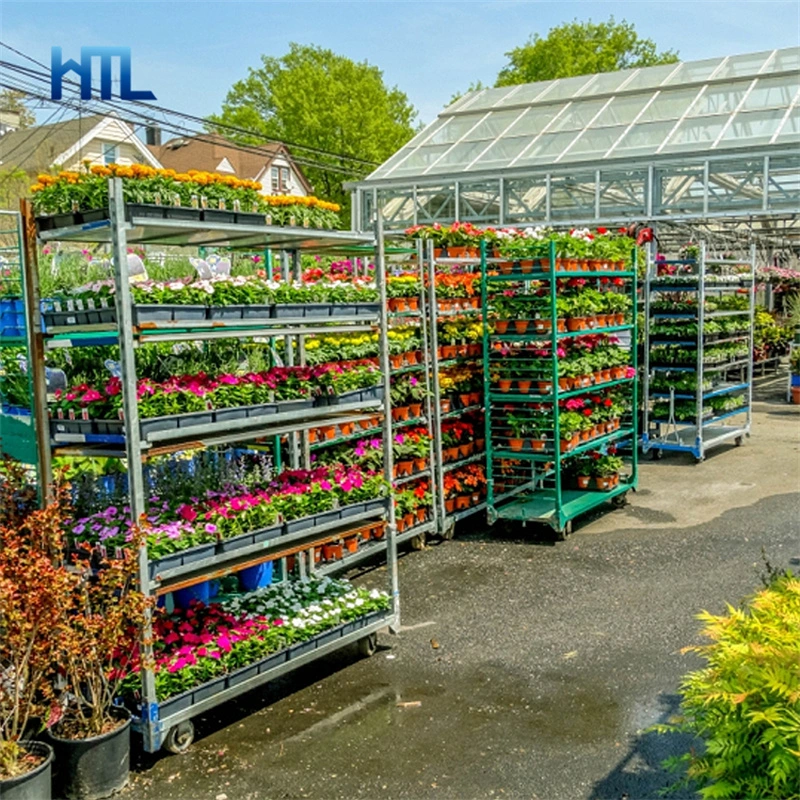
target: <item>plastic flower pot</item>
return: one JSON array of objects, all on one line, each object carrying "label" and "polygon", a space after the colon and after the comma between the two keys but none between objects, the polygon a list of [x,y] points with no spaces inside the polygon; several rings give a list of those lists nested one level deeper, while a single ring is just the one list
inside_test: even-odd
[{"label": "plastic flower pot", "polygon": [[509,392],[511,388],[512,383],[512,379],[500,379],[498,383],[500,393],[501,392]]},{"label": "plastic flower pot", "polygon": [[612,487],[612,482],[610,476],[595,476],[595,482],[596,488],[606,491],[610,490]]},{"label": "plastic flower pot", "polygon": [[187,609],[191,605],[192,601],[197,601],[206,604],[209,602],[211,588],[210,581],[203,581],[193,585],[173,592],[173,599],[176,607]]},{"label": "plastic flower pot", "polygon": [[243,590],[247,592],[251,592],[271,585],[273,577],[273,562],[269,561],[243,569],[238,572],[239,581]]},{"label": "plastic flower pot", "polygon": [[422,414],[422,403],[411,403],[409,407],[410,418],[414,419],[419,418]]},{"label": "plastic flower pot", "polygon": [[582,318],[575,317],[571,317],[566,319],[566,326],[568,331],[573,332],[579,331],[584,329],[584,324]]},{"label": "plastic flower pot", "polygon": [[308,429],[308,440],[310,444],[316,443],[318,437],[317,433],[317,429]]},{"label": "plastic flower pot", "polygon": [[514,321],[515,330],[517,334],[523,334],[527,331],[529,323],[528,319],[519,319]]},{"label": "plastic flower pot", "polygon": [[455,504],[456,510],[464,510],[469,508],[470,506],[471,499],[470,495],[462,495],[455,498]]},{"label": "plastic flower pot", "polygon": [[518,388],[521,393],[528,393],[530,390],[532,384],[532,380],[518,380]]},{"label": "plastic flower pot", "polygon": [[449,413],[451,409],[451,404],[450,400],[445,399],[441,401],[441,413],[445,414]]},{"label": "plastic flower pot", "polygon": [[792,404],[796,405],[800,405],[800,386],[791,386],[791,400]]},{"label": "plastic flower pot", "polygon": [[402,354],[396,354],[390,356],[390,362],[392,367],[397,368],[402,367],[404,362],[404,358]]},{"label": "plastic flower pot", "polygon": [[111,709],[111,715],[119,719],[121,724],[107,733],[82,739],[59,738],[57,726],[48,730],[46,736],[53,748],[55,759],[54,782],[58,789],[58,797],[70,800],[97,800],[108,797],[124,788],[129,778],[131,716],[127,709]]},{"label": "plastic flower pot", "polygon": [[406,525],[404,518],[400,517],[397,517],[395,522],[396,526],[397,532],[400,533],[404,532]]},{"label": "plastic flower pot", "polygon": [[43,742],[22,740],[20,744],[29,755],[43,759],[42,761],[29,771],[15,777],[6,779],[0,779],[0,796],[5,800],[51,800],[52,767],[54,756],[53,749],[50,745]]},{"label": "plastic flower pot", "polygon": [[330,542],[332,543],[327,543],[322,546],[323,556],[324,560],[329,561],[335,561],[343,558],[344,550],[343,546],[341,542]]},{"label": "plastic flower pot", "polygon": [[419,301],[417,297],[410,297],[406,299],[406,302],[409,310],[414,311],[418,310],[419,306]]},{"label": "plastic flower pot", "polygon": [[340,432],[344,436],[348,436],[352,434],[355,430],[355,423],[349,422],[351,423],[343,423],[339,425]]},{"label": "plastic flower pot", "polygon": [[537,386],[539,394],[544,395],[548,395],[552,393],[553,389],[553,385],[552,381],[538,381]]},{"label": "plastic flower pot", "polygon": [[416,515],[417,523],[420,524],[425,522],[427,518],[427,510],[423,508],[418,508],[415,513]]},{"label": "plastic flower pot", "polygon": [[446,499],[444,504],[446,513],[451,514],[455,511],[456,498],[454,498]]},{"label": "plastic flower pot", "polygon": [[496,333],[500,334],[504,334],[507,332],[509,325],[509,320],[495,320],[494,325],[494,329]]},{"label": "plastic flower pot", "polygon": [[560,451],[562,454],[568,452],[573,448],[573,444],[571,439],[564,439],[562,438],[560,442]]},{"label": "plastic flower pot", "polygon": [[451,359],[456,357],[456,347],[453,345],[446,345],[442,347],[442,354],[444,359]]},{"label": "plastic flower pot", "polygon": [[580,475],[576,477],[577,483],[577,488],[583,490],[588,489],[591,481],[591,477],[587,475]]},{"label": "plastic flower pot", "polygon": [[408,513],[403,516],[403,521],[406,529],[410,528],[414,526],[416,521],[416,517],[414,513]]},{"label": "plastic flower pot", "polygon": [[335,426],[327,426],[317,429],[325,440],[331,440],[335,438],[336,434],[336,430]]},{"label": "plastic flower pot", "polygon": [[358,423],[362,430],[367,430],[373,427],[373,420],[371,419],[361,420]]},{"label": "plastic flower pot", "polygon": [[407,476],[413,474],[414,464],[413,460],[405,460],[403,461],[399,461],[396,466],[398,476]]},{"label": "plastic flower pot", "polygon": [[348,553],[354,553],[358,551],[359,541],[357,536],[352,536],[345,539],[344,545]]},{"label": "plastic flower pot", "polygon": [[504,261],[506,262],[501,262],[498,266],[501,274],[510,274],[513,272],[513,268],[514,264],[510,261]]},{"label": "plastic flower pot", "polygon": [[509,446],[512,451],[522,451],[524,446],[525,440],[520,438],[510,438],[509,441]]},{"label": "plastic flower pot", "polygon": [[414,471],[421,472],[425,470],[427,466],[427,460],[424,458],[418,458],[414,460]]}]

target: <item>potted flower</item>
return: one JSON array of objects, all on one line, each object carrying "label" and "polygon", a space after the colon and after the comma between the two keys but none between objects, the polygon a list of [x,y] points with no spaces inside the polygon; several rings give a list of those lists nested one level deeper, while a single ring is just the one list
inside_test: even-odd
[{"label": "potted flower", "polygon": [[[58,710],[48,731],[48,738],[56,754],[56,778],[62,797],[87,799],[107,797],[126,786],[129,776],[130,730],[131,714],[114,703],[120,695],[131,653],[136,649],[148,601],[135,588],[138,578],[137,559],[105,561],[93,577],[89,561],[78,561],[70,585],[61,598],[63,612],[55,626],[58,641],[57,660],[61,691],[58,701]],[[134,530],[132,544],[135,553],[142,540],[144,531]]]},{"label": "potted flower", "polygon": [[509,413],[506,420],[511,430],[511,435],[509,439],[509,446],[512,451],[521,451],[524,449],[525,439],[529,432],[529,424],[526,418],[519,417]]},{"label": "potted flower", "polygon": [[560,447],[562,453],[567,452],[575,447],[579,440],[579,435],[584,423],[584,416],[576,411],[567,411],[560,415],[559,424],[559,431],[561,440]]},{"label": "potted flower", "polygon": [[606,455],[598,458],[595,463],[594,467],[595,483],[598,489],[606,491],[610,490],[619,481],[619,473],[624,465],[622,458],[611,455]]},{"label": "potted flower", "polygon": [[592,477],[594,473],[594,465],[592,459],[588,458],[582,458],[584,459],[579,459],[574,469],[575,469],[577,488],[584,490],[589,488]]}]

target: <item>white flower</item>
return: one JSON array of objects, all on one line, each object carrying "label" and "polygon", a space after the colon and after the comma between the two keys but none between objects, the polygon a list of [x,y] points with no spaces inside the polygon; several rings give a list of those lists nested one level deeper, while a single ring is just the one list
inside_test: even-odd
[{"label": "white flower", "polygon": [[360,597],[355,600],[355,606],[358,607],[362,606],[365,602],[363,598]]}]

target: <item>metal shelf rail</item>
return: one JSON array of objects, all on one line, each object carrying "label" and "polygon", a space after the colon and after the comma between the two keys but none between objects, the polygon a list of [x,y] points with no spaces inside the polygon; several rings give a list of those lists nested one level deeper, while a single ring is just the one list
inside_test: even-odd
[{"label": "metal shelf rail", "polygon": [[[645,306],[642,451],[660,459],[664,451],[691,453],[697,462],[702,462],[710,449],[731,441],[740,446],[750,434],[752,417],[753,335],[755,304],[755,245],[751,246],[749,259],[725,260],[709,258],[705,242],[700,242],[697,260],[654,261],[654,250],[649,250],[645,287]],[[654,347],[676,345],[694,352],[693,363],[665,364],[655,360]],[[720,362],[708,358],[715,345],[746,343],[748,356]],[[717,319],[734,320],[745,319],[745,326],[734,334],[720,336],[706,332],[706,322]],[[653,327],[670,319],[676,323],[695,326],[695,333],[671,338],[661,335]],[[746,306],[739,309],[708,310],[707,305],[716,298],[731,296],[731,292],[748,298]],[[718,412],[708,410],[707,400],[724,396],[743,398],[739,406]],[[683,380],[694,375],[694,390],[683,391],[666,386],[672,377]],[[692,417],[678,419],[676,401],[695,402]],[[666,280],[658,272],[659,268],[681,270],[676,278]],[[667,415],[655,412],[653,401],[666,401]],[[727,380],[727,373],[743,370],[746,374],[745,379]],[[663,303],[671,299],[679,310],[663,311]],[[659,311],[652,310],[655,301],[660,301]],[[746,273],[738,271],[745,265],[749,268]]]},{"label": "metal shelf rail", "polygon": [[[42,232],[40,240],[109,242],[112,246],[116,287],[116,327],[108,341],[119,343],[124,415],[124,436],[106,437],[101,443],[81,434],[46,440],[47,456],[51,445],[73,455],[115,454],[127,458],[131,521],[137,521],[147,510],[143,462],[156,453],[216,444],[251,441],[254,437],[271,437],[279,457],[278,437],[289,434],[291,466],[310,463],[307,429],[324,423],[362,420],[382,411],[383,439],[392,441],[385,269],[382,220],[379,214],[374,235],[309,229],[132,218],[128,223],[121,179],[109,179],[109,218],[100,222]],[[136,394],[137,378],[133,349],[153,341],[173,341],[182,337],[200,340],[221,336],[286,336],[287,362],[293,363],[293,338],[297,338],[300,358],[303,364],[305,336],[321,327],[318,319],[279,320],[275,325],[249,327],[242,323],[232,327],[195,326],[192,330],[157,324],[147,331],[135,329],[127,263],[127,245],[145,243],[282,248],[282,273],[299,277],[300,251],[331,252],[348,247],[374,244],[380,307],[375,319],[352,319],[347,330],[379,330],[383,400],[301,410],[223,424],[213,423],[141,436]],[[137,556],[141,590],[151,597],[264,562],[296,556],[301,576],[314,571],[314,549],[324,542],[357,533],[366,525],[387,523],[379,547],[386,552],[391,610],[346,624],[166,701],[158,701],[153,670],[152,617],[146,617],[141,645],[143,666],[140,714],[135,723],[147,751],[153,752],[180,732],[192,738],[190,718],[351,642],[369,640],[379,628],[398,631],[400,616],[396,527],[392,502],[349,518],[276,537],[155,576],[144,545]],[[35,289],[26,298],[27,314],[34,321],[31,338],[31,374],[44,387],[44,345],[79,346],[82,342],[95,343],[94,333],[75,327],[65,336],[43,332],[38,293]],[[40,430],[49,431],[47,400],[43,390],[35,396],[34,418]],[[26,213],[27,248],[35,257],[36,232],[29,206]],[[385,449],[384,474],[391,481],[393,467],[391,448]],[[29,258],[26,270],[29,282],[36,278],[36,258]],[[49,458],[44,459],[43,484],[50,484]],[[331,317],[332,325],[341,326],[342,320]]]}]

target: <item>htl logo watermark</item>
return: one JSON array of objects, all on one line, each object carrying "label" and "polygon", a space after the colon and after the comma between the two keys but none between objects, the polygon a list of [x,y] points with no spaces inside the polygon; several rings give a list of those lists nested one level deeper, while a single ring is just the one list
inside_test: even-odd
[{"label": "htl logo watermark", "polygon": [[73,72],[80,77],[81,89],[81,100],[92,100],[92,59],[96,57],[100,58],[100,97],[104,100],[112,99],[112,64],[114,58],[119,58],[120,72],[120,100],[157,100],[152,91],[142,90],[132,90],[131,85],[131,49],[127,47],[81,47],[81,63],[71,59],[62,63],[62,48],[54,46],[51,50],[51,100],[62,100],[62,80],[67,73]]}]

